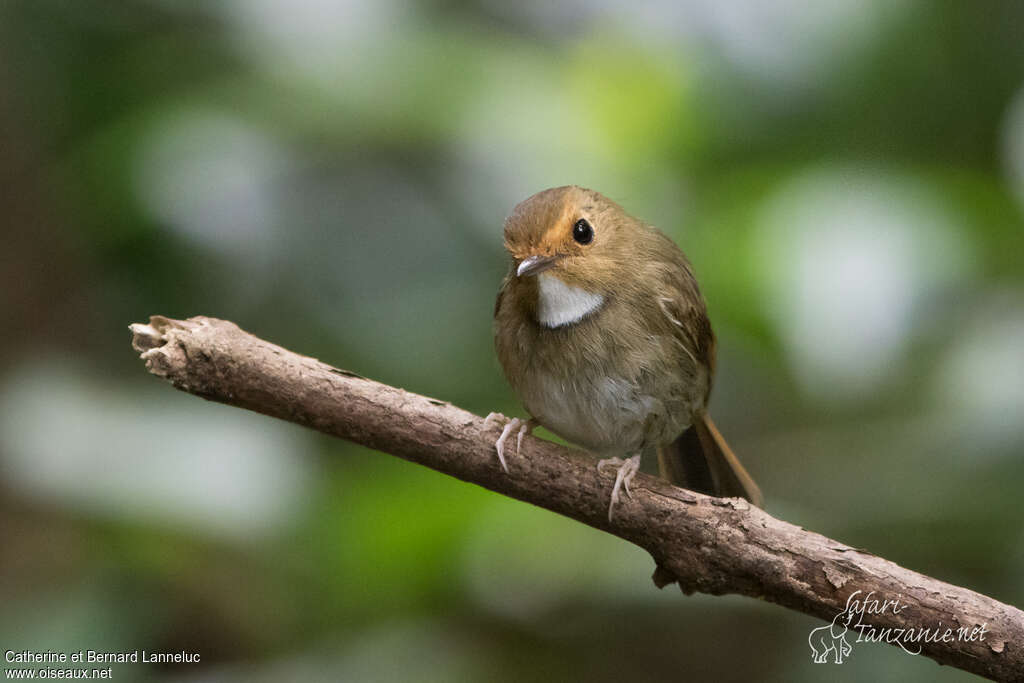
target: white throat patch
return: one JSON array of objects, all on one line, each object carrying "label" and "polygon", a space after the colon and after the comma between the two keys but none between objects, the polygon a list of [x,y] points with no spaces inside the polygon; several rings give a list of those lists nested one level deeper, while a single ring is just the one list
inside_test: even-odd
[{"label": "white throat patch", "polygon": [[576,322],[602,305],[605,297],[566,284],[550,273],[542,273],[538,276],[539,293],[537,310],[539,322],[546,327],[555,328]]}]

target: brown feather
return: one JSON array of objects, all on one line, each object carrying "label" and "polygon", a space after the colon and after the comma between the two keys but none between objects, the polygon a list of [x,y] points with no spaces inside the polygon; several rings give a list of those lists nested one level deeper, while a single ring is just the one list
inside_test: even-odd
[{"label": "brown feather", "polygon": [[[684,440],[687,452],[708,453],[705,482],[717,490],[734,491],[737,478],[747,491],[753,483],[705,415],[715,364],[715,341],[703,299],[689,262],[673,241],[655,228],[630,216],[617,204],[596,192],[571,185],[542,191],[517,205],[505,223],[504,238],[512,263],[495,304],[495,346],[507,378],[531,415],[547,428],[566,439],[604,455],[626,455]],[[539,277],[556,277],[561,289],[600,303],[572,323],[549,328],[538,320]],[[533,256],[555,259],[544,275],[516,276],[517,264]],[[573,225],[582,218],[593,226],[593,241],[581,245],[573,239]]]},{"label": "brown feather", "polygon": [[676,485],[700,492],[722,497],[741,497],[758,506],[763,506],[763,497],[759,488],[725,441],[708,415],[705,414],[673,442],[658,449],[659,471],[661,476]]}]

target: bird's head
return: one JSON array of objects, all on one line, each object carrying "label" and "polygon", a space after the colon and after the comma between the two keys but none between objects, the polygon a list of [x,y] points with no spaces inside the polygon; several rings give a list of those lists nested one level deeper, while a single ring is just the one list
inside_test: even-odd
[{"label": "bird's head", "polygon": [[631,263],[638,257],[636,240],[632,239],[640,229],[640,223],[631,217],[617,204],[595,191],[573,186],[563,186],[542,191],[519,203],[505,222],[504,233],[505,248],[513,258],[512,274],[518,279],[526,279],[544,273],[550,273],[566,284],[593,292],[607,292],[614,289],[614,283],[630,273]]}]

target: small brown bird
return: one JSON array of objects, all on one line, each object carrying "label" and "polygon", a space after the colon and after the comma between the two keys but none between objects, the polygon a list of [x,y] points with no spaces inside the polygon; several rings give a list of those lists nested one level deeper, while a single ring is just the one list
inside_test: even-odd
[{"label": "small brown bird", "polygon": [[678,247],[660,231],[628,215],[620,206],[597,192],[573,185],[541,191],[517,205],[504,225],[504,244],[513,261],[495,302],[494,327],[496,351],[506,377],[532,417],[529,421],[514,419],[506,424],[496,446],[499,461],[506,470],[505,447],[510,434],[517,433],[517,444],[537,423],[569,441],[604,456],[597,468],[617,467],[609,510],[610,521],[623,486],[627,495],[643,453],[657,450],[660,475],[674,484],[718,496],[741,496],[761,506],[761,492],[716,429],[706,411],[715,365],[715,341],[702,296],[688,261]]}]

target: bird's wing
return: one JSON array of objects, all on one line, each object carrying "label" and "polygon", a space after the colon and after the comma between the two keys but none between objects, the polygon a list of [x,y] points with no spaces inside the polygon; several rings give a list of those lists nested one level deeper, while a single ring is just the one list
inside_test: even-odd
[{"label": "bird's wing", "polygon": [[662,317],[663,329],[669,332],[682,353],[695,365],[707,369],[709,378],[714,371],[715,361],[715,340],[703,298],[687,261],[679,253],[679,262],[660,264],[656,271],[659,285],[655,294],[657,307]]}]

